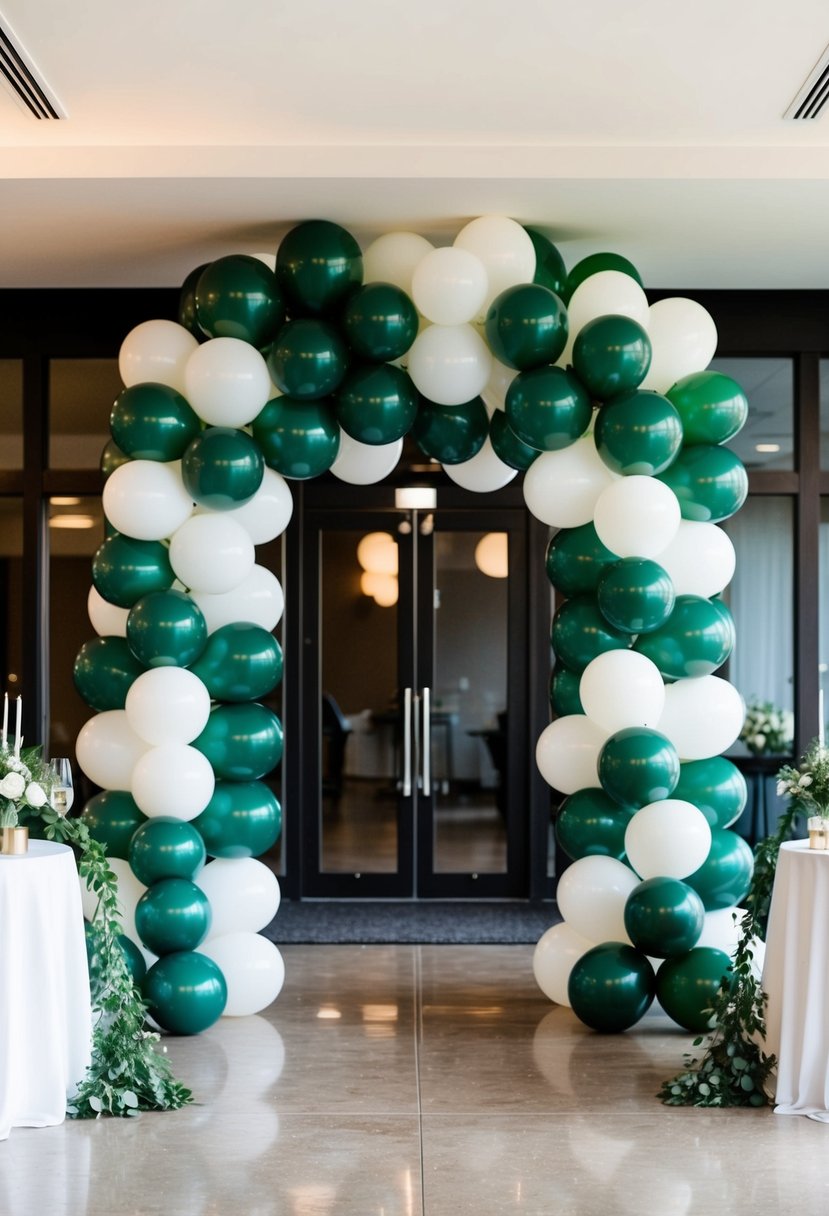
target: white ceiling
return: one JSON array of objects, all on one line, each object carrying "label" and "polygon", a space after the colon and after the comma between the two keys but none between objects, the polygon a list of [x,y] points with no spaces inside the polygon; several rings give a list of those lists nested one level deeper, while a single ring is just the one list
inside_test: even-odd
[{"label": "white ceiling", "polygon": [[545,228],[570,264],[598,249],[613,249],[633,259],[650,287],[829,288],[829,115],[805,124],[782,120],[783,113],[829,41],[829,11],[824,0],[697,0],[690,6],[655,0],[582,0],[579,6],[554,0],[240,0],[146,0],[130,5],[103,0],[0,0],[2,23],[13,30],[68,113],[66,121],[37,121],[0,87],[0,287],[175,285],[195,266],[228,251],[272,251],[290,223],[315,216],[338,220],[365,242],[381,232],[406,227],[447,242],[468,218],[498,212]]}]

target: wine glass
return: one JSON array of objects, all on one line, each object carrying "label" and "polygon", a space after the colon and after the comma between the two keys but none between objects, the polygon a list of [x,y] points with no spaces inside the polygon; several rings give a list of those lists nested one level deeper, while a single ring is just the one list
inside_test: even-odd
[{"label": "wine glass", "polygon": [[70,760],[65,757],[52,759],[51,766],[54,776],[50,800],[52,808],[61,816],[67,815],[73,805],[74,794],[72,770]]}]

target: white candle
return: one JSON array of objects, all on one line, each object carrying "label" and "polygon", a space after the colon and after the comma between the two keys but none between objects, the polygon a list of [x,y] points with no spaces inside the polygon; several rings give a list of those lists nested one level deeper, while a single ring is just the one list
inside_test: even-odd
[{"label": "white candle", "polygon": [[819,719],[818,728],[819,726],[818,737],[820,746],[823,747],[825,743],[824,699],[824,691],[821,687],[819,690],[819,703],[818,707]]},{"label": "white candle", "polygon": [[20,754],[22,739],[22,697],[18,696],[16,703],[15,730],[15,749],[14,753],[16,758],[19,758]]},{"label": "white candle", "polygon": [[2,729],[2,749],[6,751],[8,730],[8,694],[6,691],[4,698],[4,705]]}]

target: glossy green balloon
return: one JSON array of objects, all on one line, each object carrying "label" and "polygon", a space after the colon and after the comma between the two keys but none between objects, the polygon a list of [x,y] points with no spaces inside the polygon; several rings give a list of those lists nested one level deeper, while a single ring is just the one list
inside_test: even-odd
[{"label": "glossy green balloon", "polygon": [[123,953],[126,964],[135,985],[140,987],[147,973],[147,964],[138,946],[124,934],[117,936],[118,943]]},{"label": "glossy green balloon", "polygon": [[331,401],[306,402],[283,396],[269,401],[252,424],[253,437],[259,445],[268,466],[288,478],[304,480],[319,476],[330,468],[337,456],[340,442],[340,430]]},{"label": "glossy green balloon", "polygon": [[654,560],[630,557],[605,567],[599,579],[597,592],[598,604],[604,616],[614,627],[630,634],[647,634],[663,625],[671,615],[676,598],[673,582],[665,570]]},{"label": "glossy green balloon", "polygon": [[222,256],[206,266],[196,283],[195,302],[197,322],[209,337],[232,337],[262,348],[272,340],[286,318],[282,296],[273,272],[259,257],[243,254]]},{"label": "glossy green balloon", "polygon": [[374,282],[357,289],[349,298],[343,313],[342,324],[347,339],[352,349],[360,358],[382,363],[398,359],[408,351],[418,333],[418,316],[414,303],[402,289],[390,283]]},{"label": "glossy green balloon", "polygon": [[577,287],[588,278],[597,273],[608,270],[615,271],[629,275],[643,288],[644,284],[638,271],[630,261],[622,256],[611,252],[598,252],[587,257],[578,262],[571,270],[568,275],[565,287],[565,303],[569,301]]},{"label": "glossy green balloon", "polygon": [[549,289],[563,298],[567,276],[566,268],[562,256],[556,247],[543,233],[532,227],[524,227],[532,242],[536,255],[536,268],[533,281]]},{"label": "glossy green balloon", "polygon": [[105,845],[108,856],[128,860],[130,842],[135,831],[147,822],[147,818],[140,810],[130,794],[125,791],[104,791],[89,799],[80,818],[93,837]]},{"label": "glossy green balloon", "polygon": [[621,559],[601,542],[592,521],[574,528],[561,529],[554,534],[548,546],[546,556],[546,571],[550,582],[566,597],[597,590],[601,575],[609,565],[616,563]]},{"label": "glossy green balloon", "polygon": [[580,695],[580,674],[572,671],[561,663],[557,663],[551,672],[550,683],[550,705],[553,712],[557,716],[563,716],[576,713],[584,713]]},{"label": "glossy green balloon", "polygon": [[280,645],[273,635],[260,626],[245,622],[232,622],[218,629],[208,637],[206,645],[200,657],[191,666],[191,671],[202,680],[213,700],[237,702],[256,700],[269,694],[281,681],[283,670],[283,658]]},{"label": "glossy green balloon", "polygon": [[196,502],[215,511],[233,510],[251,499],[261,485],[264,473],[264,458],[256,442],[247,432],[235,428],[209,427],[192,440],[182,457],[182,479],[188,492]]},{"label": "glossy green balloon", "polygon": [[348,297],[362,282],[363,268],[361,252],[357,241],[347,230],[336,224],[323,220],[311,220],[300,224],[287,233],[277,251],[276,278],[292,314],[318,316],[332,313],[344,305]]},{"label": "glossy green balloon", "polygon": [[485,406],[481,397],[477,397],[459,406],[442,406],[422,398],[412,429],[412,435],[423,453],[443,464],[452,465],[462,463],[472,458],[483,446],[489,431],[489,422]]},{"label": "glossy green balloon", "polygon": [[664,677],[670,680],[711,674],[727,660],[734,646],[735,630],[732,616],[724,602],[691,595],[676,597],[675,605],[668,619],[661,627],[639,637],[633,648],[653,661]]},{"label": "glossy green balloon", "polygon": [[129,462],[131,458],[125,453],[111,440],[107,442],[102,451],[100,461],[100,468],[105,480],[119,467],[124,464]]},{"label": "glossy green balloon", "polygon": [[589,396],[574,374],[559,367],[546,366],[519,373],[511,383],[507,392],[505,409],[508,422],[512,430],[523,442],[540,451],[560,450],[569,446],[584,433],[591,420],[592,408]]},{"label": "glossy green balloon", "polygon": [[137,829],[131,840],[129,848],[129,862],[135,876],[148,887],[164,879],[178,878],[192,881],[206,862],[206,850],[202,836],[192,823],[168,816],[158,816],[149,819]]},{"label": "glossy green balloon", "polygon": [[87,704],[99,712],[108,710],[124,708],[127,693],[133,682],[145,670],[145,666],[132,653],[125,639],[115,636],[100,636],[84,643],[75,659],[73,674],[76,689]]},{"label": "glossy green balloon", "polygon": [[700,522],[717,522],[730,517],[743,505],[748,493],[748,477],[744,466],[737,456],[727,448],[715,445],[702,444],[682,448],[674,463],[659,475],[659,479],[673,490],[679,502],[683,519]]},{"label": "glossy green balloon", "polygon": [[583,326],[575,339],[572,358],[575,371],[592,396],[602,401],[637,389],[645,377],[650,367],[652,352],[651,342],[645,329],[631,317],[612,314],[595,318]]},{"label": "glossy green balloon", "polygon": [[594,947],[583,955],[573,966],[568,983],[568,995],[573,1011],[580,1020],[594,1030],[605,1033],[619,1033],[629,1028],[643,1017],[654,999],[656,988],[654,972],[647,958],[629,945],[616,942],[606,942]]},{"label": "glossy green balloon", "polygon": [[713,827],[711,848],[708,857],[701,867],[684,880],[699,893],[708,912],[734,906],[740,903],[748,891],[753,874],[754,860],[751,849],[745,840],[736,833],[723,828]]},{"label": "glossy green balloon", "polygon": [[145,382],[125,388],[116,399],[110,415],[110,424],[113,440],[119,449],[131,458],[166,462],[180,459],[189,444],[201,431],[200,420],[185,398],[174,389],[164,384]]},{"label": "glossy green balloon", "polygon": [[701,1033],[709,1029],[712,1004],[723,982],[731,976],[731,962],[726,952],[710,947],[696,947],[687,953],[667,960],[659,969],[656,979],[656,995],[665,1012],[676,1022],[691,1032]]},{"label": "glossy green balloon", "polygon": [[704,926],[705,910],[699,895],[685,883],[672,877],[653,877],[639,884],[629,895],[624,908],[625,927],[633,945],[647,956],[666,959],[685,953],[696,945]]},{"label": "glossy green balloon", "polygon": [[342,382],[348,366],[348,349],[338,330],[328,322],[312,318],[301,318],[288,322],[279,332],[267,355],[267,363],[272,380],[283,394],[302,401],[318,400],[328,396],[336,390]]},{"label": "glossy green balloon", "polygon": [[153,591],[167,590],[176,579],[169,560],[168,547],[160,541],[143,541],[128,537],[116,532],[105,540],[94,556],[92,566],[92,578],[95,588],[104,599],[120,607],[130,608],[143,596]]},{"label": "glossy green balloon", "polygon": [[196,288],[202,274],[211,263],[204,263],[193,269],[186,278],[180,290],[177,318],[178,322],[200,341],[204,340],[204,333],[199,324],[196,311]]},{"label": "glossy green balloon", "polygon": [[166,878],[156,882],[146,890],[139,900],[135,912],[135,921],[138,934],[146,948],[160,956],[176,952],[193,950],[207,937],[213,915],[208,898],[192,881],[181,878]]},{"label": "glossy green balloon", "polygon": [[739,818],[747,804],[747,785],[745,777],[733,763],[721,756],[708,759],[683,762],[680,767],[680,775],[673,797],[690,802],[701,811],[712,828],[727,828]]},{"label": "glossy green balloon", "polygon": [[654,392],[638,390],[612,399],[598,413],[594,433],[596,448],[603,462],[615,472],[624,475],[640,475],[651,476],[664,470],[676,459],[682,445],[682,428],[678,413],[666,398]]},{"label": "glossy green balloon", "polygon": [[224,1010],[227,1000],[227,985],[220,968],[205,955],[192,951],[171,953],[157,961],[148,971],[142,986],[142,993],[153,1018],[164,1030],[177,1035],[189,1035],[201,1033],[218,1020]]},{"label": "glossy green balloon", "polygon": [[555,821],[555,830],[558,843],[571,859],[576,860],[589,855],[605,855],[622,861],[625,854],[624,836],[635,809],[621,806],[600,789],[587,788],[575,792],[564,800]]},{"label": "glossy green balloon", "polygon": [[126,639],[133,654],[147,667],[176,666],[189,667],[204,651],[208,638],[207,627],[203,614],[194,601],[185,593],[173,589],[166,591],[153,592],[141,598],[130,610],[126,624]]},{"label": "glossy green balloon", "polygon": [[510,427],[504,410],[496,409],[493,413],[489,423],[489,436],[496,455],[511,468],[524,472],[535,461],[540,454],[539,450],[531,447],[518,438]]},{"label": "glossy green balloon", "polygon": [[680,766],[679,757],[675,747],[665,736],[653,729],[642,727],[625,728],[611,736],[601,750],[598,763],[598,773],[602,788],[616,801],[624,806],[637,808],[671,797],[679,778]]},{"label": "glossy green balloon", "polygon": [[554,363],[562,353],[567,342],[568,326],[566,309],[559,296],[548,288],[537,284],[520,284],[505,289],[494,300],[488,310],[485,323],[486,337],[494,356],[507,366],[522,371]]},{"label": "glossy green balloon", "polygon": [[206,727],[191,745],[203,753],[210,762],[217,778],[240,782],[255,780],[271,772],[281,760],[283,748],[283,734],[280,721],[272,710],[256,702],[219,705],[213,707]]},{"label": "glossy green balloon", "polygon": [[702,371],[684,377],[671,387],[666,395],[676,408],[682,421],[685,446],[701,443],[714,444],[724,443],[738,433],[745,423],[749,409],[747,397],[738,383],[730,377],[715,371]]},{"label": "glossy green balloon", "polygon": [[227,858],[257,857],[269,850],[279,838],[282,817],[280,804],[268,786],[259,781],[245,782],[217,781],[213,795],[207,807],[192,823],[202,836],[209,856]]},{"label": "glossy green balloon", "polygon": [[574,672],[581,673],[590,662],[600,654],[615,649],[625,649],[629,647],[631,639],[629,635],[611,625],[602,614],[595,597],[587,594],[575,596],[565,601],[557,611],[553,619],[551,635],[553,648],[557,658]]},{"label": "glossy green balloon", "polygon": [[418,393],[408,375],[400,369],[389,364],[361,364],[350,370],[335,397],[337,420],[345,432],[359,442],[372,445],[383,445],[395,442],[410,431],[418,409]]}]

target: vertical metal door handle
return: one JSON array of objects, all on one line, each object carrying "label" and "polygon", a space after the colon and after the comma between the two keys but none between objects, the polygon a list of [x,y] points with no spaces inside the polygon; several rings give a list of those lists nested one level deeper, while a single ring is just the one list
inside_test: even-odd
[{"label": "vertical metal door handle", "polygon": [[408,686],[404,691],[403,714],[403,762],[402,793],[405,798],[411,796],[412,790],[412,774],[411,770],[412,750],[412,689]]},{"label": "vertical metal door handle", "polygon": [[431,721],[430,698],[430,688],[424,687],[422,691],[423,715],[422,777],[423,793],[425,797],[431,797]]}]

